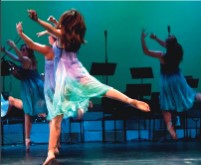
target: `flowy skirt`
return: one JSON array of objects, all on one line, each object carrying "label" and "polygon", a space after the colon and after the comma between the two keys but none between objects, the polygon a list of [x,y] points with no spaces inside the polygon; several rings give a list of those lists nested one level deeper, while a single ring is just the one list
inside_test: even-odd
[{"label": "flowy skirt", "polygon": [[187,110],[191,108],[193,105],[195,99],[196,93],[192,88],[188,85],[186,80],[180,71],[177,71],[179,72],[170,75],[166,74],[161,74],[160,77],[160,106],[161,110],[173,111],[182,112]]}]

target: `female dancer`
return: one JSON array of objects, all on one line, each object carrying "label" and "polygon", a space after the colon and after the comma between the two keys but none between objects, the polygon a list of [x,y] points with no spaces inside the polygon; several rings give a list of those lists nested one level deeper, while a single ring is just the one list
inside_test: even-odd
[{"label": "female dancer", "polygon": [[25,115],[25,139],[26,151],[29,151],[30,147],[30,134],[32,122],[31,123],[31,118],[32,116],[43,115],[47,113],[47,110],[44,97],[44,85],[37,70],[37,63],[33,50],[29,48],[26,44],[21,44],[20,51],[12,40],[8,40],[8,44],[14,49],[17,55],[14,54],[8,51],[4,48],[0,49],[7,55],[14,60],[21,63],[22,70],[21,91],[21,97],[23,104],[23,108]]},{"label": "female dancer", "polygon": [[[23,31],[22,23],[21,22],[16,25],[16,27],[17,31],[20,36],[29,47],[35,51],[39,52],[40,54],[44,55],[45,59],[45,66],[44,85],[44,91],[46,103],[48,111],[52,112],[54,108],[53,105],[53,100],[55,84],[54,73],[54,60],[53,62],[54,57],[54,53],[52,47],[53,44],[56,40],[56,38],[46,31],[43,31],[36,34],[39,36],[39,37],[45,34],[46,34],[50,35],[48,37],[49,43],[51,46],[46,45],[35,42],[26,35]],[[61,147],[59,138],[58,141],[57,146],[55,149],[55,153],[58,154],[59,152],[58,148],[60,148]],[[56,19],[52,16],[51,16],[47,19],[50,21],[55,24],[57,24],[57,23]],[[91,108],[92,104],[90,101],[90,106]],[[47,120],[50,120],[49,117],[47,117]],[[50,125],[51,123],[51,121],[50,121]]]},{"label": "female dancer", "polygon": [[195,99],[199,101],[201,101],[201,93],[197,93],[192,89],[190,88],[185,79],[179,68],[179,65],[182,60],[183,56],[183,51],[182,47],[178,42],[175,36],[171,35],[167,38],[165,42],[156,37],[153,33],[149,37],[156,41],[162,46],[166,48],[166,52],[164,53],[161,51],[155,51],[148,49],[146,44],[145,39],[148,34],[145,34],[145,30],[143,28],[141,35],[141,41],[143,52],[147,55],[158,59],[160,63],[161,68],[160,77],[160,106],[167,129],[172,137],[173,139],[177,139],[177,136],[171,120],[172,119],[171,112],[177,111],[178,112],[182,112],[187,110],[191,108]]},{"label": "female dancer", "polygon": [[[22,22],[20,22],[16,25],[16,29],[19,35],[28,46],[30,48],[35,51],[39,52],[40,54],[44,55],[45,59],[45,65],[44,84],[44,92],[47,109],[49,111],[53,111],[54,107],[53,106],[53,100],[55,84],[54,73],[54,60],[53,62],[54,57],[54,53],[51,45],[56,41],[56,38],[55,38],[51,35],[48,36],[48,38],[50,46],[48,45],[46,45],[35,42],[30,38],[23,32]],[[58,147],[56,147],[54,152],[58,154],[59,150],[58,149],[59,146],[60,148],[60,143],[58,142]],[[46,30],[39,34],[41,35],[48,34]],[[48,120],[49,120],[48,116],[47,119]],[[58,141],[60,140],[58,138]],[[51,120],[50,123],[51,125]]]},{"label": "female dancer", "polygon": [[85,43],[84,39],[86,28],[84,20],[82,16],[78,11],[74,10],[70,10],[63,13],[59,20],[57,28],[54,27],[50,24],[38,18],[37,13],[33,10],[28,10],[30,18],[38,23],[51,33],[58,37],[56,42],[53,47],[55,56],[54,60],[55,64],[54,66],[55,70],[55,78],[56,82],[54,99],[53,102],[55,108],[53,112],[48,113],[48,117],[52,118],[52,123],[50,132],[50,136],[48,156],[44,164],[45,165],[55,158],[54,151],[58,137],[63,117],[73,116],[80,113],[80,115],[86,111],[88,106],[88,102],[89,98],[99,96],[103,96],[111,98],[116,99],[129,104],[134,107],[142,110],[147,112],[150,111],[148,104],[128,97],[122,93],[118,91],[113,88],[103,84],[89,74],[88,72],[77,58],[78,52],[81,46],[81,45]]}]

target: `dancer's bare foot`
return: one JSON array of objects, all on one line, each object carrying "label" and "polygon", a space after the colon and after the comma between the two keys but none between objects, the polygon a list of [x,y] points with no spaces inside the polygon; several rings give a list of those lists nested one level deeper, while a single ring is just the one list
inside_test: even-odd
[{"label": "dancer's bare foot", "polygon": [[172,124],[169,124],[167,127],[168,130],[172,138],[172,139],[177,140],[178,139],[174,128]]},{"label": "dancer's bare foot", "polygon": [[139,109],[143,111],[148,112],[150,111],[150,108],[148,104],[144,102],[133,99],[132,100],[130,103],[131,106],[135,108]]},{"label": "dancer's bare foot", "polygon": [[45,165],[50,165],[51,163],[55,158],[55,153],[54,152],[56,151],[52,150],[49,150],[48,153],[48,155],[44,163],[42,164]]},{"label": "dancer's bare foot", "polygon": [[30,138],[26,138],[25,141],[26,148],[26,152],[29,152],[30,150],[30,142],[31,144]]},{"label": "dancer's bare foot", "polygon": [[57,146],[54,151],[55,155],[59,155],[59,151],[60,153],[59,149],[61,148],[61,146],[60,142],[57,142]]},{"label": "dancer's bare foot", "polygon": [[57,144],[57,148],[60,149],[61,147],[61,143],[59,141]]}]

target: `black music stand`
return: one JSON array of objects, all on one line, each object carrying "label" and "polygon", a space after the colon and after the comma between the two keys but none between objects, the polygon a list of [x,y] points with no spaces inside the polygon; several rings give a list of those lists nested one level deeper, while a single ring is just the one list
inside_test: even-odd
[{"label": "black music stand", "polygon": [[137,67],[133,68],[130,68],[131,75],[133,79],[141,79],[141,84],[127,84],[127,88],[126,92],[130,95],[131,98],[132,96],[136,98],[136,96],[140,97],[137,99],[141,99],[144,96],[150,96],[151,92],[151,84],[143,84],[143,79],[146,78],[153,78],[153,74],[152,69],[151,67]]},{"label": "black music stand", "polygon": [[[143,96],[150,96],[151,94],[151,84],[143,84],[143,79],[146,78],[153,78],[153,74],[152,69],[151,67],[135,67],[131,68],[130,69],[131,75],[133,79],[141,79],[141,84],[127,84],[126,94],[131,97],[134,98],[136,98],[140,100],[143,100]],[[142,115],[139,111],[138,128],[138,139],[141,140],[141,130],[140,125],[141,115]],[[145,125],[145,120],[144,123]]]},{"label": "black music stand", "polygon": [[[198,78],[193,78],[193,76],[185,76],[185,78],[188,84],[191,88],[198,88],[199,80]],[[184,127],[185,131],[184,129],[185,133],[184,131],[184,137],[188,139],[189,138],[188,135],[188,127],[187,129],[188,125],[188,113],[187,114],[186,112],[184,117],[185,119],[185,129]],[[201,122],[200,124],[200,133],[201,131]],[[197,128],[196,130],[196,136],[197,134]],[[200,119],[201,121],[201,117],[200,115]],[[190,115],[192,112],[189,113]],[[197,126],[197,121],[196,124]]]},{"label": "black music stand", "polygon": [[90,74],[95,75],[99,75],[106,76],[106,83],[108,86],[108,76],[110,76],[114,74],[115,73],[116,65],[118,64],[114,63],[92,63],[91,70],[90,69]]},{"label": "black music stand", "polygon": [[[126,89],[126,95],[132,98],[133,98],[147,102],[149,100],[146,100],[142,97],[145,96],[150,96],[151,94],[151,84],[127,84]],[[143,118],[143,121],[141,122],[145,123],[143,125],[145,126],[146,124],[145,119],[144,121],[146,114],[140,111],[137,111],[136,117],[137,116],[138,127],[137,132],[138,130],[138,139],[140,140],[144,140],[141,137],[141,129],[140,125],[143,123],[140,122]],[[150,119],[149,121],[149,128],[150,126]]]},{"label": "black music stand", "polygon": [[5,76],[10,76],[9,87],[10,85],[10,93],[11,91],[11,75],[12,69],[13,69],[11,65],[13,64],[13,62],[6,60],[5,59],[5,54],[4,57],[1,58],[1,75],[3,78],[3,92],[5,92]]},{"label": "black music stand", "polygon": [[10,66],[8,61],[4,59],[2,59],[1,62],[1,76],[7,76],[11,74],[10,71]]},{"label": "black music stand", "polygon": [[131,75],[133,79],[141,79],[141,83],[143,83],[143,79],[146,78],[153,78],[153,74],[152,69],[151,67],[140,67],[138,68],[130,68]]},{"label": "black music stand", "polygon": [[[115,63],[109,63],[108,64],[107,59],[105,63],[92,63],[91,70],[90,69],[90,74],[94,75],[98,75],[105,76],[106,80],[106,84],[108,85],[108,76],[114,75],[116,67],[117,64]],[[103,110],[103,120],[102,124],[103,134],[103,142],[105,142],[105,126],[104,122],[105,118],[105,113]],[[102,100],[102,105],[103,103],[104,99],[103,101],[104,97]],[[115,132],[115,136],[116,138],[116,134]],[[116,124],[116,119],[115,122]]]},{"label": "black music stand", "polygon": [[198,87],[199,79],[191,78],[186,78],[186,80],[188,84],[191,88],[197,88]]},{"label": "black music stand", "polygon": [[127,84],[126,89],[126,94],[130,97],[138,99],[143,99],[143,96],[150,96],[151,94],[151,84]]}]

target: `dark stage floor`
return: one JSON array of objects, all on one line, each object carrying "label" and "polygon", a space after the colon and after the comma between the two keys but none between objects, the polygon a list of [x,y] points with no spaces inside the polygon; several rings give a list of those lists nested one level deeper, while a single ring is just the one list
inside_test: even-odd
[{"label": "dark stage floor", "polygon": [[[192,165],[201,165],[201,141],[197,141],[195,142],[140,142],[116,143],[94,143],[72,144],[62,144],[62,148],[59,155],[56,160],[53,164],[58,165],[142,165],[146,164],[151,165],[183,165],[187,164]],[[47,148],[47,144],[35,144],[31,146],[31,153],[25,153],[24,146],[20,145],[10,146],[2,146],[1,161],[1,165],[39,165],[43,162],[46,157]]]}]

